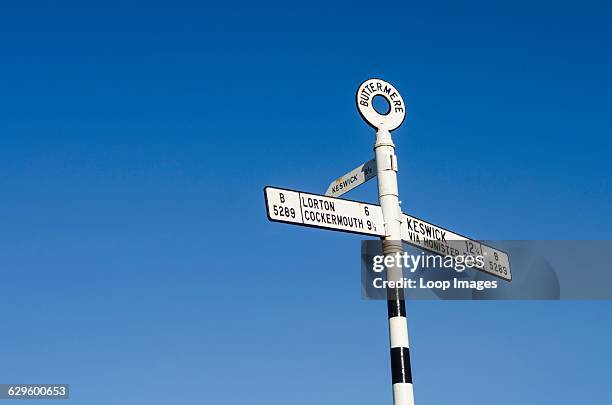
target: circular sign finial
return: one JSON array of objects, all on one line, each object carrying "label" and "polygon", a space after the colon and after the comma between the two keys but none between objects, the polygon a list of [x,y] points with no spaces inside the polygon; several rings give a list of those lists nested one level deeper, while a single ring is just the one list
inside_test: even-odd
[{"label": "circular sign finial", "polygon": [[[383,128],[389,131],[397,129],[402,123],[405,117],[406,111],[404,102],[399,92],[389,83],[384,80],[376,78],[372,78],[363,82],[359,87],[356,94],[356,101],[359,112],[363,119],[371,126],[377,129]],[[381,114],[374,108],[373,101],[376,96],[382,97],[388,102],[389,108],[387,114]]]}]

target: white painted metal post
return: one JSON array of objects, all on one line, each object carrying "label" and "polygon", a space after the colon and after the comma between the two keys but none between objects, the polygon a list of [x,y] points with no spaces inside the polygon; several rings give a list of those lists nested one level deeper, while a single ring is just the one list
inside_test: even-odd
[{"label": "white painted metal post", "polygon": [[[402,124],[406,113],[404,102],[398,91],[389,83],[381,79],[369,79],[361,84],[355,96],[359,112],[366,122],[377,130],[374,149],[376,160],[378,183],[379,201],[382,208],[385,225],[386,235],[383,239],[383,254],[393,256],[403,253],[401,232],[402,216],[399,200],[397,178],[398,167],[391,132]],[[403,288],[387,288],[387,297],[391,367],[394,405],[414,405],[414,401],[409,349],[408,333]],[[374,97],[382,97],[389,103],[389,109],[386,114],[380,114],[373,106]],[[402,278],[402,267],[387,267],[387,280],[398,281]]]},{"label": "white painted metal post", "polygon": [[[399,202],[397,179],[397,162],[395,151],[390,132],[383,128],[378,128],[375,149],[377,165],[379,199],[383,212],[387,234],[383,239],[383,254],[393,256],[403,253],[401,230],[402,217]],[[413,405],[414,401],[409,349],[408,331],[403,289],[399,288],[389,289],[387,291],[387,300],[390,346],[391,367],[394,405]],[[402,278],[402,267],[389,267],[387,271],[387,280],[396,282]]]}]

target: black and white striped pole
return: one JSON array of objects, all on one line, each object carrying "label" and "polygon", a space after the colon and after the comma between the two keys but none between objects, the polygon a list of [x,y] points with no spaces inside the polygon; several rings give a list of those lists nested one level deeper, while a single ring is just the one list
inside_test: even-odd
[{"label": "black and white striped pole", "polygon": [[[368,79],[360,85],[356,95],[357,106],[361,116],[368,124],[376,129],[376,142],[374,147],[377,171],[379,200],[383,213],[386,236],[382,237],[383,254],[392,256],[403,253],[401,227],[403,218],[399,201],[397,178],[398,165],[391,133],[401,125],[405,117],[406,111],[404,102],[398,91],[389,83],[381,79]],[[414,405],[414,400],[409,350],[408,332],[403,288],[388,288],[387,293],[388,321],[389,327],[391,369],[394,405]],[[385,115],[377,112],[373,104],[375,97],[383,97],[388,103],[388,110]],[[402,278],[402,267],[387,267],[387,280],[398,281]]]}]

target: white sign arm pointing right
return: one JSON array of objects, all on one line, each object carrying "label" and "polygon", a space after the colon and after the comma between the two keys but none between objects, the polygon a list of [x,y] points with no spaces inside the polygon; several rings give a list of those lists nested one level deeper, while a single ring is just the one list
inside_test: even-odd
[{"label": "white sign arm pointing right", "polygon": [[375,177],[376,177],[376,163],[375,158],[366,162],[339,178],[331,182],[325,194],[326,196],[339,197],[362,184]]}]

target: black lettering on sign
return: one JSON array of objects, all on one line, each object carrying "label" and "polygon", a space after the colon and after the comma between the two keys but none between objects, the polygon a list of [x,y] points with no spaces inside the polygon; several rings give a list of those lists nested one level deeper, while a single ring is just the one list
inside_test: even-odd
[{"label": "black lettering on sign", "polygon": [[[433,239],[441,241],[446,242],[446,231],[440,229],[436,227],[410,218],[406,218],[406,222],[408,231],[417,233],[417,239],[419,233],[429,239]],[[413,240],[412,236],[410,240]]]},{"label": "black lettering on sign", "polygon": [[283,193],[279,193],[280,198],[280,202],[283,203],[285,202],[285,198]]},{"label": "black lettering on sign", "polygon": [[369,106],[369,98],[370,100],[368,89],[367,87],[366,87],[362,89],[360,96],[360,104],[367,107]]},{"label": "black lettering on sign", "polygon": [[358,180],[357,176],[355,175],[354,175],[349,178],[344,180],[343,181],[336,184],[332,189],[333,192],[337,192],[348,186]]},{"label": "black lettering on sign", "polygon": [[274,215],[282,217],[292,218],[296,218],[296,212],[294,208],[289,208],[291,207],[273,205],[273,209]]},{"label": "black lettering on sign", "polygon": [[324,210],[331,211],[335,212],[335,203],[331,201],[324,200],[320,198],[316,198],[308,197],[301,196],[302,202],[303,207],[311,208],[319,210]]},{"label": "black lettering on sign", "polygon": [[323,213],[306,209],[303,214],[306,220],[323,224],[333,225],[337,225],[347,227],[363,229],[364,228],[364,224],[362,219],[354,217],[349,217],[338,214]]},{"label": "black lettering on sign", "polygon": [[[435,242],[431,240],[427,239],[425,240],[424,241],[424,245],[430,249],[440,252],[441,252],[441,246],[439,242]],[[443,250],[442,253],[444,253]]]}]

